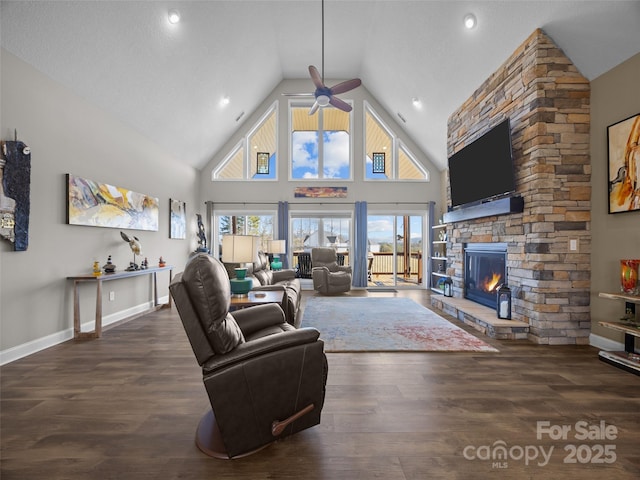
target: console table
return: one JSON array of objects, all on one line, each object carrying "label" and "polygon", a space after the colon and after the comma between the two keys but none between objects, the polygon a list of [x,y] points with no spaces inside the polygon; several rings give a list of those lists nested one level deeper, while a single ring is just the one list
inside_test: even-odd
[{"label": "console table", "polygon": [[609,293],[600,293],[598,297],[625,301],[625,315],[631,318],[627,321],[605,321],[599,322],[599,325],[624,333],[624,352],[618,352],[600,351],[599,354],[600,359],[616,366],[640,375],[640,355],[635,353],[635,338],[640,336],[640,323],[636,317],[636,305],[640,303],[640,296],[627,294]]},{"label": "console table", "polygon": [[[103,282],[110,281],[144,275],[151,275],[153,283],[153,307],[147,311],[152,311],[162,308],[171,306],[171,298],[170,294],[168,304],[160,305],[158,301],[157,280],[157,272],[165,271],[169,271],[169,282],[171,282],[173,266],[168,265],[163,267],[153,267],[145,269],[132,271],[123,271],[111,273],[104,273],[98,276],[90,274],[85,274],[67,277],[67,279],[73,281],[74,303],[74,338],[100,338],[102,331],[102,286]],[[96,284],[96,300],[95,329],[91,332],[81,332],[79,292],[79,283],[92,282]]]}]

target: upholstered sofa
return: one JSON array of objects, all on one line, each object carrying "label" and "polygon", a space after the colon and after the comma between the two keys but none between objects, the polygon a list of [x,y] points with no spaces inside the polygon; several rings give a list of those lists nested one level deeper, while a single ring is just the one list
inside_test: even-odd
[{"label": "upholstered sofa", "polygon": [[[302,293],[300,281],[296,276],[295,270],[291,269],[278,270],[278,271],[271,270],[268,255],[263,252],[259,252],[257,261],[247,267],[247,278],[253,279],[253,285],[252,290],[283,290],[285,293],[281,306],[284,311],[287,322],[297,328],[301,325],[298,316]],[[235,277],[235,273],[233,269],[239,265],[235,264],[225,264],[226,270],[231,278]]]}]

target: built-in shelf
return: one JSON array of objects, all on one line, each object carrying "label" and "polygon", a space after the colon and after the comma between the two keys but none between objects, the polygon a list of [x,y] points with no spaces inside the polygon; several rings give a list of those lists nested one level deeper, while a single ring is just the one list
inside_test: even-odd
[{"label": "built-in shelf", "polygon": [[599,351],[599,358],[608,363],[636,374],[640,376],[640,355],[635,352],[635,339],[640,336],[640,322],[636,317],[636,311],[635,306],[640,304],[640,296],[628,294],[600,292],[598,297],[616,300],[625,300],[625,311],[624,318],[619,321],[603,321],[599,322],[600,326],[624,333],[624,351],[613,352],[605,351]]},{"label": "built-in shelf", "polygon": [[[430,287],[433,292],[443,293],[442,289],[438,284],[442,279],[447,277],[446,270],[446,248],[447,244],[446,235],[446,224],[438,224],[432,226],[432,232],[431,251],[432,255],[430,258]],[[444,235],[444,239],[440,240],[441,235]]]},{"label": "built-in shelf", "polygon": [[450,223],[479,218],[516,213],[522,213],[524,209],[524,201],[522,197],[518,196],[503,198],[490,201],[476,205],[472,205],[447,212],[442,216],[445,223]]}]

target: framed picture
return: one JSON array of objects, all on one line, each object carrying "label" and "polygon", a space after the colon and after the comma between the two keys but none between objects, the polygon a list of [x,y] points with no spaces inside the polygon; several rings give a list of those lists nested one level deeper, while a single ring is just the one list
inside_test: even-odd
[{"label": "framed picture", "polygon": [[186,239],[186,206],[185,202],[178,200],[170,199],[170,206],[169,210],[170,214],[170,233],[169,238],[174,239]]},{"label": "framed picture", "polygon": [[385,174],[385,152],[374,152],[373,155],[373,160],[372,173],[377,174]]},{"label": "framed picture", "polygon": [[124,229],[132,229],[152,231],[158,231],[159,213],[159,199],[120,187],[98,182],[70,174],[66,174],[67,183],[67,224],[74,225],[93,226]]},{"label": "framed picture", "polygon": [[296,187],[294,190],[294,198],[347,198],[347,187]]},{"label": "framed picture", "polygon": [[269,153],[261,152],[257,152],[257,174],[269,174]]},{"label": "framed picture", "polygon": [[620,213],[640,210],[640,113],[607,127],[608,151],[608,191],[609,213]]}]

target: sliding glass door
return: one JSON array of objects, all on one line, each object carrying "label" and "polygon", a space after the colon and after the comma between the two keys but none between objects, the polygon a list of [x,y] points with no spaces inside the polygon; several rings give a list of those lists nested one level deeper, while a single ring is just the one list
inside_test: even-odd
[{"label": "sliding glass door", "polygon": [[368,228],[369,286],[373,288],[380,287],[421,287],[423,282],[424,255],[423,257],[424,216],[417,214],[395,215],[374,215],[368,215]]}]

